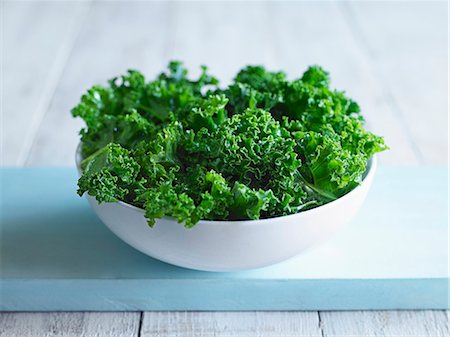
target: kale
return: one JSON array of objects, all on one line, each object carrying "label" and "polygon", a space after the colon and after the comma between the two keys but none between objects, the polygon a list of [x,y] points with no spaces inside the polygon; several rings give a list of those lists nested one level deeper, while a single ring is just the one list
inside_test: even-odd
[{"label": "kale", "polygon": [[248,66],[242,69],[227,88],[220,88],[218,80],[209,74],[205,66],[197,80],[189,79],[187,70],[181,62],[170,62],[168,69],[152,81],[146,81],[143,75],[136,70],[112,79],[106,87],[94,86],[83,95],[79,104],[72,109],[73,116],[82,118],[87,126],[81,130],[82,156],[82,175],[78,183],[80,196],[86,192],[101,202],[124,201],[144,209],[150,226],[159,218],[170,215],[189,228],[202,219],[219,220],[258,219],[292,214],[319,206],[343,196],[360,184],[370,158],[376,153],[387,149],[383,139],[364,129],[364,121],[358,104],[341,91],[330,89],[330,74],[318,66],[310,66],[300,79],[289,81],[284,72],[270,72],[261,66]]}]

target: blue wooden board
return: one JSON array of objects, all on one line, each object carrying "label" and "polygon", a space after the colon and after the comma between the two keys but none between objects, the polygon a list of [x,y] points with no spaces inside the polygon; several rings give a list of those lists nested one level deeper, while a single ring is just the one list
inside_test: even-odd
[{"label": "blue wooden board", "polygon": [[60,168],[1,169],[1,254],[0,309],[9,311],[84,310],[323,310],[370,309],[448,309],[448,219],[447,168],[381,168],[377,172],[375,181],[366,203],[349,227],[325,244],[291,260],[271,267],[239,273],[213,273],[193,271],[169,265],[151,258],[131,248],[114,236],[91,211],[86,200],[76,195],[76,169]]}]

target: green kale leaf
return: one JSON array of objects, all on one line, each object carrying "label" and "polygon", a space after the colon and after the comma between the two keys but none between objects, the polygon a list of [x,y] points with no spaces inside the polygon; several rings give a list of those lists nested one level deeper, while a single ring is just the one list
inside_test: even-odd
[{"label": "green kale leaf", "polygon": [[73,116],[82,118],[87,126],[81,130],[82,158],[78,194],[90,194],[99,202],[123,201],[144,209],[149,225],[153,226],[157,219],[167,216],[173,217],[189,228],[201,220],[238,220],[268,218],[292,214],[319,206],[343,196],[361,183],[369,161],[373,155],[387,149],[383,138],[366,130],[359,105],[343,92],[330,88],[330,74],[318,66],[311,66],[296,80],[290,81],[284,72],[271,72],[260,66],[248,66],[242,69],[228,87],[220,89],[218,80],[209,74],[203,65],[199,79],[191,80],[186,69],[180,61],[170,62],[167,70],[150,82],[136,69],[110,80],[106,87],[95,85],[83,95],[79,104],[72,109]]}]

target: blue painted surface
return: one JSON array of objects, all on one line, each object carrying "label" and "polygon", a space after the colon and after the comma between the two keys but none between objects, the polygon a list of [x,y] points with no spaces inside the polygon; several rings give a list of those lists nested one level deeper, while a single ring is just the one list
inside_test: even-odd
[{"label": "blue painted surface", "polygon": [[25,169],[1,169],[1,259],[0,310],[271,310],[392,309],[448,309],[448,221],[447,168],[391,168],[380,168],[366,203],[349,227],[327,243],[302,255],[272,267],[237,273],[213,273],[193,271],[169,265],[146,256],[128,246],[113,235],[96,217],[89,207],[86,200],[75,195],[77,174],[74,169],[39,168]]}]

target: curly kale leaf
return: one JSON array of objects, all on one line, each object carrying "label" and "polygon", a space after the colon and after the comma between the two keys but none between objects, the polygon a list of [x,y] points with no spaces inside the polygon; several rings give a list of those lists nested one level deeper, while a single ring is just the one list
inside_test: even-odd
[{"label": "curly kale leaf", "polygon": [[316,87],[328,87],[330,83],[330,78],[329,73],[320,67],[321,66],[313,65],[315,66],[310,66],[305,72],[301,78],[303,82]]},{"label": "curly kale leaf", "polygon": [[88,156],[110,143],[117,143],[131,150],[139,141],[152,138],[166,124],[177,120],[179,112],[201,97],[201,91],[211,85],[214,89],[218,80],[208,74],[206,66],[202,68],[202,73],[197,81],[191,81],[187,79],[187,71],[180,62],[170,62],[168,73],[162,73],[157,80],[147,83],[142,74],[132,69],[125,75],[111,79],[108,87],[95,86],[88,90],[86,94],[82,96],[81,101],[72,111],[73,117],[80,117],[86,122],[86,128],[81,130],[82,150],[84,157]]},{"label": "curly kale leaf", "polygon": [[224,92],[229,98],[234,111],[240,112],[248,108],[253,108],[257,107],[269,110],[279,106],[284,103],[284,92],[287,82],[285,72],[269,72],[261,66],[247,66],[238,73],[234,81]]},{"label": "curly kale leaf", "polygon": [[197,223],[200,219],[226,219],[229,213],[228,210],[233,201],[231,189],[225,179],[219,174],[213,171],[207,172],[202,172],[199,176],[195,176],[196,183],[200,183],[194,187],[203,192],[193,193],[192,189],[184,192],[180,186],[174,186],[174,181],[165,181],[156,186],[154,185],[147,188],[139,195],[138,199],[143,205],[150,226],[154,225],[156,219],[165,216],[172,216],[187,227],[191,227]]},{"label": "curly kale leaf", "polygon": [[232,211],[232,219],[259,219],[262,212],[267,211],[270,206],[276,204],[278,200],[270,189],[265,191],[261,189],[255,190],[241,183],[236,182],[232,190],[234,199],[231,209]]},{"label": "curly kale leaf", "polygon": [[359,105],[343,92],[331,89],[329,73],[318,66],[310,66],[298,80],[289,81],[284,72],[271,72],[260,66],[248,66],[242,69],[228,87],[219,89],[217,79],[209,74],[204,66],[197,80],[189,79],[187,70],[181,62],[170,62],[167,71],[162,73],[153,81],[146,81],[142,74],[133,70],[109,81],[107,87],[94,86],[83,95],[79,104],[72,110],[72,114],[83,119],[87,125],[81,132],[83,160],[81,164],[83,173],[79,181],[79,194],[88,193],[101,202],[124,201],[144,209],[150,226],[159,218],[169,215],[190,228],[202,219],[217,220],[236,220],[268,218],[296,213],[322,205],[344,195],[360,184],[370,158],[376,153],[388,149],[382,138],[366,130]]},{"label": "curly kale leaf", "polygon": [[200,130],[201,128],[205,128],[209,130],[213,130],[219,127],[225,120],[227,116],[226,106],[228,102],[228,98],[223,94],[221,95],[211,95],[203,99],[199,100],[193,108],[189,111],[188,111],[184,120],[187,128],[196,131]]},{"label": "curly kale leaf", "polygon": [[140,169],[139,165],[131,156],[129,151],[116,144],[111,143],[106,146],[82,161],[81,166],[83,173],[78,183],[79,188],[77,192],[81,195],[85,192],[94,197],[100,202],[112,202],[124,199],[126,195],[130,192],[130,188],[134,183]]},{"label": "curly kale leaf", "polygon": [[326,125],[321,132],[310,131],[306,132],[297,132],[293,135],[298,142],[298,146],[297,151],[303,155],[305,163],[300,170],[307,183],[318,193],[323,197],[333,200],[343,195],[351,190],[361,183],[362,177],[366,169],[367,162],[373,154],[385,149],[383,140],[366,131],[353,129],[353,133],[344,135],[336,133],[333,129],[331,125]]}]

